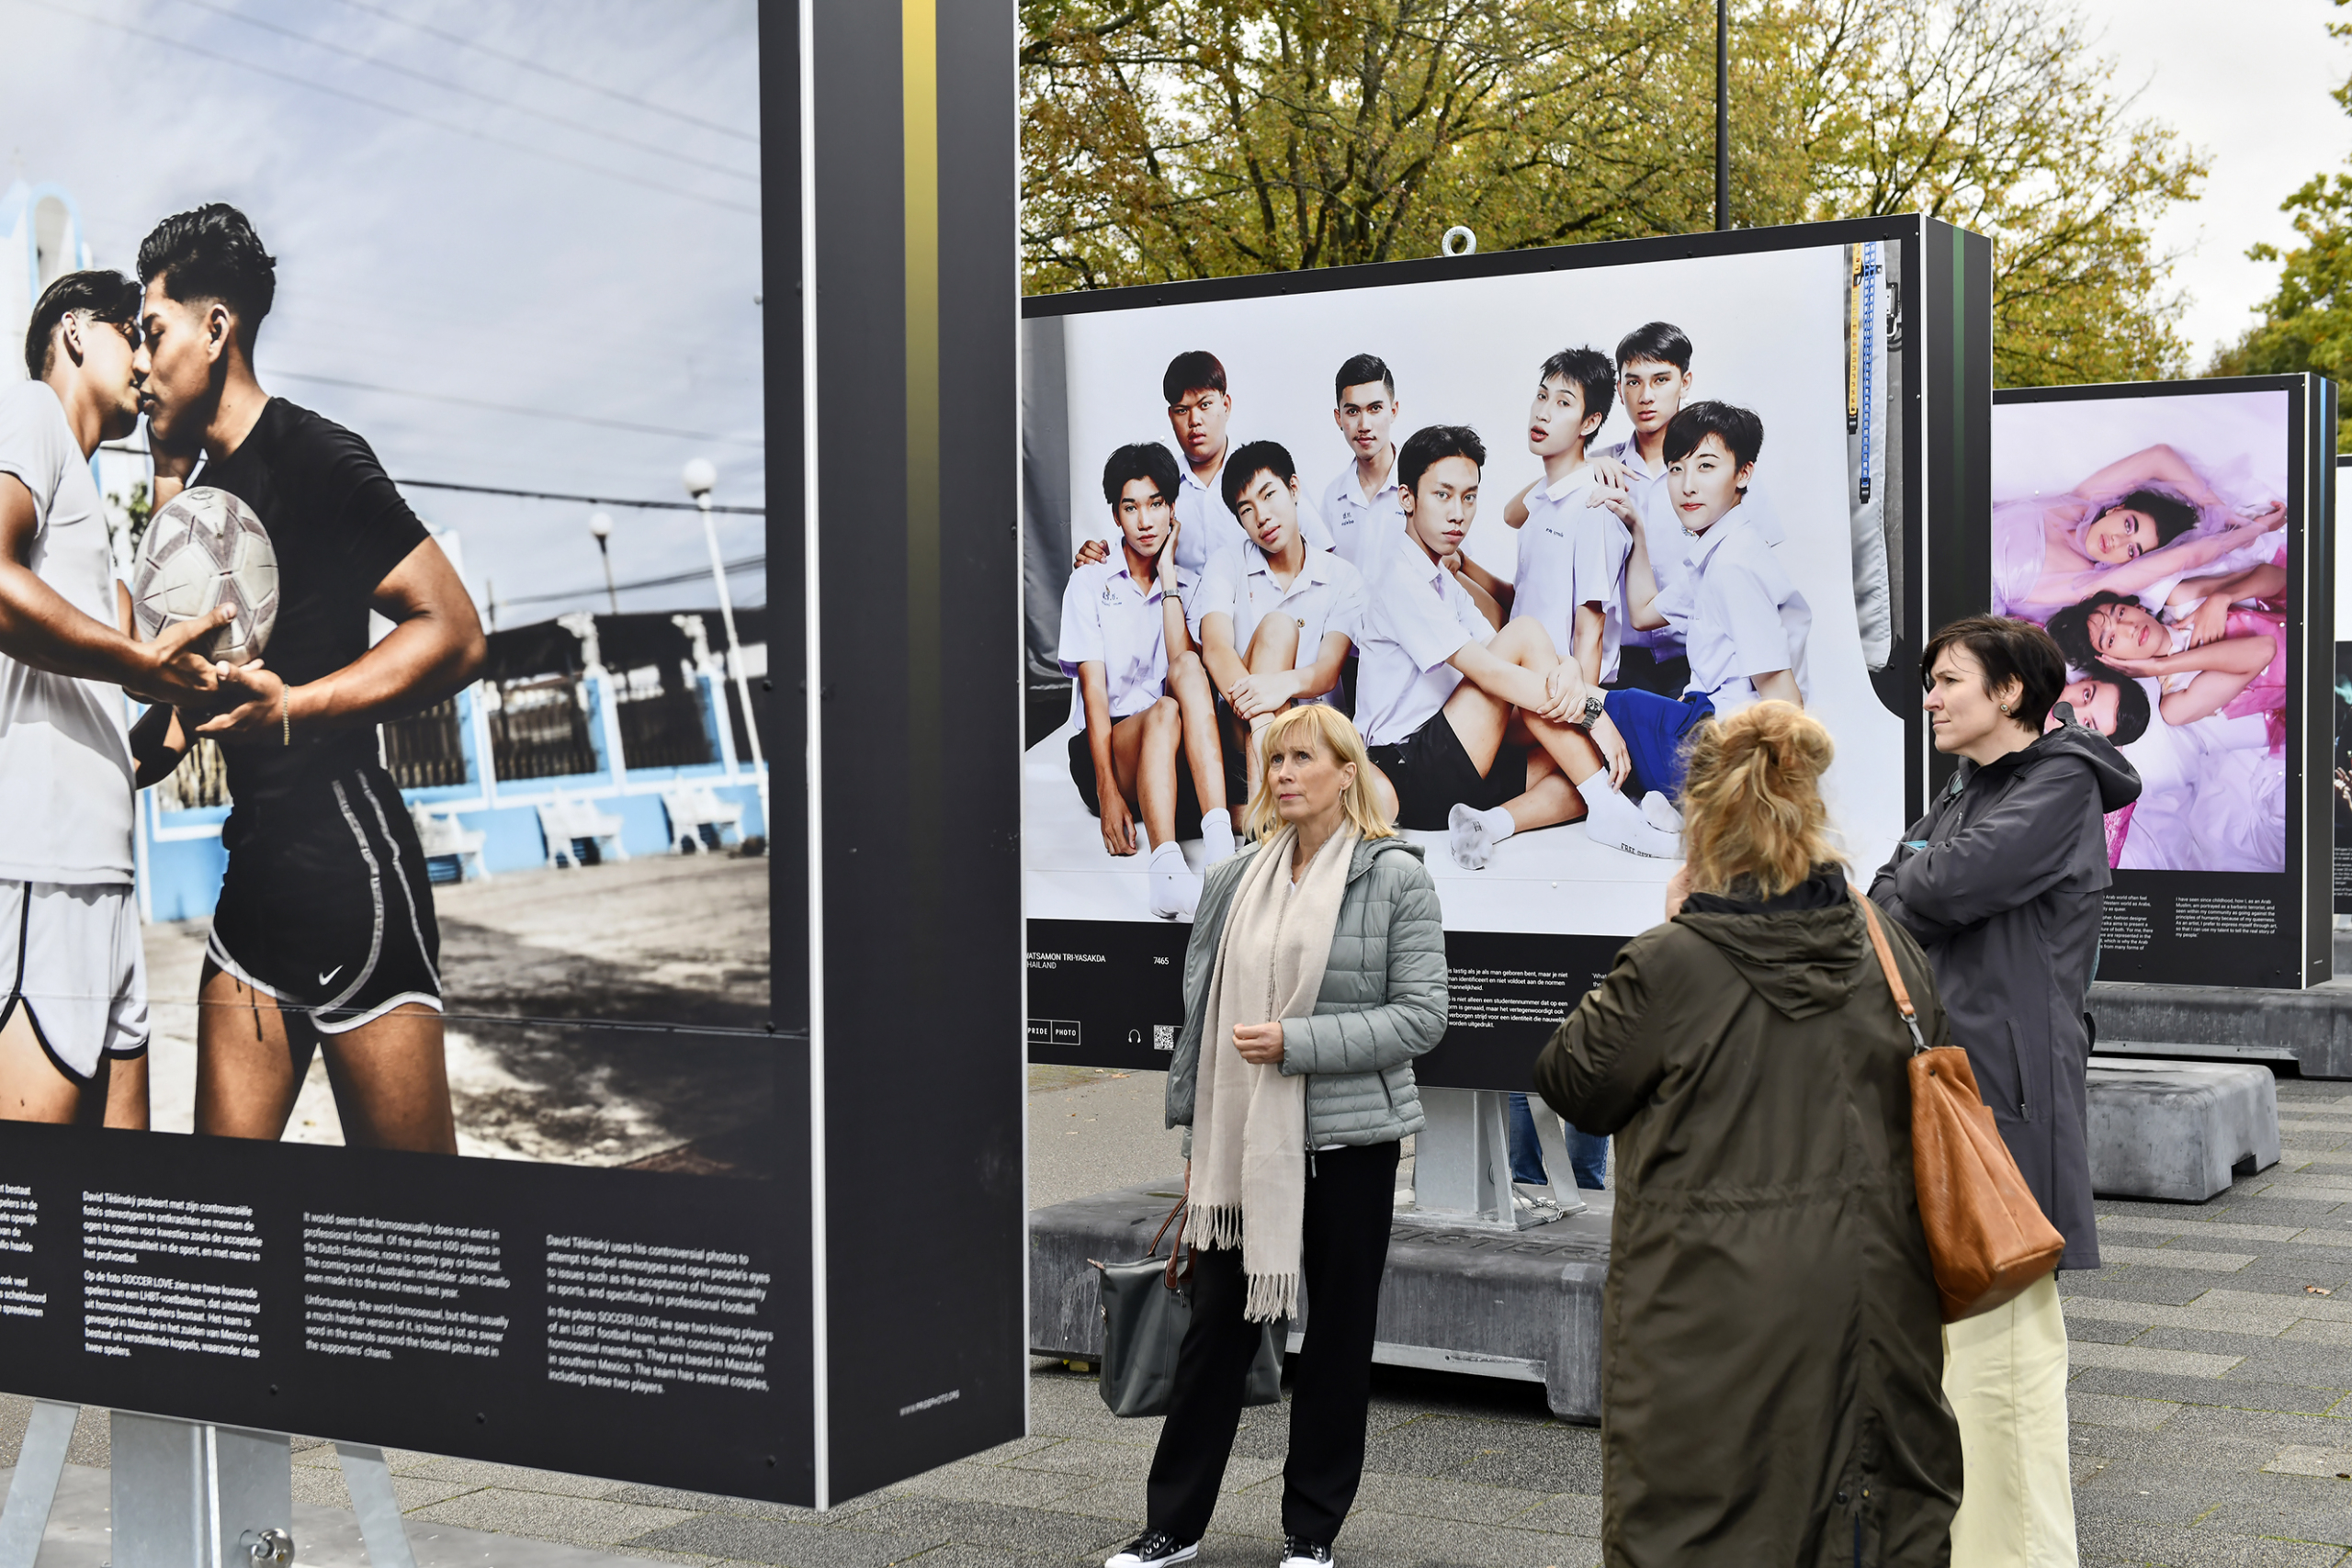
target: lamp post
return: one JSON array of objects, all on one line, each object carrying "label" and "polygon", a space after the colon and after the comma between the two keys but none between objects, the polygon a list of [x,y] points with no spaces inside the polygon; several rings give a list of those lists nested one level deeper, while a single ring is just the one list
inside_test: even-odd
[{"label": "lamp post", "polygon": [[612,531],[612,521],[607,513],[593,513],[589,521],[589,528],[598,546],[607,589],[608,609],[616,617],[618,614],[616,592],[609,556],[608,540]]},{"label": "lamp post", "polygon": [[741,712],[758,780],[764,819],[768,794],[763,750],[749,692],[747,670],[739,641],[723,561],[716,534],[709,496],[716,483],[716,469],[708,460],[698,457],[685,463],[682,477],[684,487],[700,510],[725,633]]},{"label": "lamp post", "polygon": [[1727,0],[1716,0],[1715,158],[1714,225],[1718,232],[1731,228],[1729,207],[1729,165]]}]

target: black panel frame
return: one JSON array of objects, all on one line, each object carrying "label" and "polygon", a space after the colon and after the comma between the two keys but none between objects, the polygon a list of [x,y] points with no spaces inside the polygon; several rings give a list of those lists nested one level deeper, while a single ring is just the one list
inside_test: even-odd
[{"label": "black panel frame", "polygon": [[[1963,551],[1950,542],[1965,534],[1964,517],[1989,505],[1989,414],[1992,388],[1991,242],[1933,219],[1908,215],[1442,257],[1026,297],[1023,320],[1189,304],[1825,247],[1874,241],[1896,243],[1906,290],[1900,383],[1910,394],[1900,411],[1905,598],[1903,629],[1879,686],[1882,700],[1905,718],[1906,817],[1919,813],[1936,762],[1926,724],[1889,694],[1914,689],[1924,629],[1967,612],[1973,582]],[[1186,926],[1031,920],[1028,948],[1034,1005],[1027,1035],[1030,1060],[1143,1071],[1166,1066],[1152,1026],[1181,1021],[1181,962]],[[1456,1030],[1415,1065],[1418,1081],[1434,1087],[1523,1089],[1550,1025],[1513,1022]],[[1541,998],[1575,1005],[1579,977],[1604,974],[1625,937],[1449,932],[1449,948],[1508,947],[1547,973]],[[1052,1027],[1080,996],[1122,998],[1119,1013],[1092,1018],[1092,1031]],[[1083,964],[1064,964],[1056,954],[1085,953]]]}]

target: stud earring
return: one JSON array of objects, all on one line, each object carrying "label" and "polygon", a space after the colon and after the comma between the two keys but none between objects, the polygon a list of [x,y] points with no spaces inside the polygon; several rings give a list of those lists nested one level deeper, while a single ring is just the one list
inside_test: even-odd
[{"label": "stud earring", "polygon": [[2007,703],[1999,704],[1999,711],[2006,716],[2014,716],[2014,709],[2012,705]]}]

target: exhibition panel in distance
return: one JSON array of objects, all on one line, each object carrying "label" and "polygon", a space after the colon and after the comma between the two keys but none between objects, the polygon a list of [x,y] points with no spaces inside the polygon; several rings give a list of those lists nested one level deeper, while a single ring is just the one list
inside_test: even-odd
[{"label": "exhibition panel in distance", "polygon": [[2047,626],[2069,663],[2067,694],[2081,720],[2111,738],[2143,780],[2140,798],[2105,819],[2114,884],[2105,900],[2098,976],[2106,981],[2301,988],[2330,976],[2335,592],[2335,388],[2311,376],[2001,390],[1994,412],[1994,502],[1980,549],[1990,563],[1990,607]]},{"label": "exhibition panel in distance", "polygon": [[[22,331],[40,288],[75,267],[135,268],[143,234],[168,215],[230,199],[278,259],[254,366],[277,421],[318,416],[363,437],[384,502],[462,581],[485,633],[481,670],[361,732],[342,795],[358,876],[288,868],[294,825],[243,758],[207,744],[137,800],[135,903],[144,989],[100,997],[51,975],[32,944],[9,1012],[54,1021],[143,1013],[152,1110],[129,1127],[0,1122],[0,1358],[10,1391],[62,1401],[820,1506],[1021,1434],[1025,1414],[1017,850],[970,823],[1015,820],[1014,694],[1001,674],[1015,624],[1017,432],[1015,400],[1012,6],[811,2],[687,17],[626,8],[566,24],[562,61],[586,82],[705,84],[693,113],[591,164],[522,132],[500,138],[320,89],[288,69],[180,72],[171,93],[210,140],[160,165],[137,148],[159,73],[175,68],[170,41],[44,14],[12,28],[0,88],[32,173],[0,197],[0,237],[28,265],[0,272],[0,320]],[[455,1152],[378,1136],[353,1051],[389,1018],[430,1041]],[[912,1254],[868,1220],[910,1157],[958,1193],[958,1224]],[[281,1010],[298,1021],[291,1109],[275,1122],[222,1066]],[[306,593],[310,536],[343,525],[285,488],[242,496],[274,539],[288,603]],[[148,428],[97,452],[94,475],[126,527],[144,520]],[[358,958],[292,984],[260,972],[350,914],[359,886]],[[280,769],[307,764],[300,705],[261,739]],[[395,952],[415,959],[396,995],[345,998]],[[365,626],[368,583],[329,608]],[[251,472],[217,452],[192,483]],[[984,261],[941,262],[946,233]],[[269,860],[269,897],[236,898]]]},{"label": "exhibition panel in distance", "polygon": [[[1030,298],[1023,321],[1023,579],[1027,695],[1023,821],[1030,1059],[1148,1070],[1164,1063],[1182,1018],[1180,967],[1191,925],[1155,879],[1180,874],[1136,819],[1125,840],[1102,821],[1080,671],[1093,660],[1111,716],[1137,713],[1184,684],[1165,649],[1125,649],[1132,578],[1112,492],[1129,468],[1166,467],[1175,487],[1177,571],[1191,601],[1218,594],[1217,552],[1256,550],[1226,501],[1209,418],[1223,420],[1224,450],[1293,468],[1298,533],[1347,562],[1329,570],[1363,595],[1344,682],[1329,692],[1377,746],[1413,701],[1364,641],[1390,637],[1413,590],[1396,490],[1365,495],[1348,431],[1362,404],[1383,401],[1392,451],[1426,426],[1469,427],[1482,454],[1460,550],[1508,619],[1539,613],[1501,600],[1550,569],[1535,565],[1581,493],[1522,525],[1524,507],[1576,489],[1529,412],[1552,365],[1601,366],[1586,404],[1610,411],[1584,442],[1586,455],[1623,454],[1636,430],[1617,382],[1621,350],[1671,360],[1672,398],[1741,409],[1762,438],[1730,517],[1761,540],[1795,681],[1840,748],[1825,786],[1859,869],[1882,861],[1917,810],[1931,771],[1916,667],[1925,628],[1981,602],[1982,570],[1957,547],[1966,510],[1984,508],[1990,385],[1989,249],[1981,239],[1926,219],[1893,218]],[[1594,841],[1574,818],[1507,836],[1475,870],[1444,826],[1406,824],[1437,885],[1446,919],[1452,1016],[1446,1041],[1415,1066],[1421,1082],[1460,1088],[1523,1089],[1535,1051],[1629,937],[1654,923],[1674,863]],[[1195,880],[1223,845],[1200,823],[1220,772],[1236,829],[1245,817],[1240,734],[1186,719],[1172,836]],[[1679,645],[1613,625],[1600,685],[1679,691]],[[1650,554],[1679,557],[1686,533],[1654,473],[1635,503]],[[1351,365],[1375,382],[1368,398],[1336,384]],[[1073,565],[1088,539],[1110,547],[1103,565]],[[1337,624],[1302,613],[1312,632],[1336,636]]]}]

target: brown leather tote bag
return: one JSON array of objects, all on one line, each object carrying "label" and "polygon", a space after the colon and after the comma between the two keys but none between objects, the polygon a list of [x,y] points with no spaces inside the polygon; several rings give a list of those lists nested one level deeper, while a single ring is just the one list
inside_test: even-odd
[{"label": "brown leather tote bag", "polygon": [[1965,1053],[1960,1046],[1926,1048],[1914,1008],[1871,902],[1855,890],[1873,948],[1915,1050],[1909,1062],[1916,1194],[1946,1323],[1982,1314],[2008,1302],[2058,1266],[2065,1241],[2040,1209],[1983,1100]]}]

